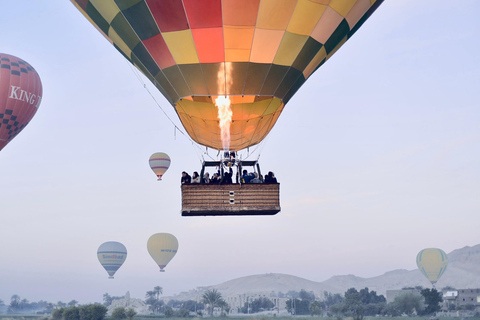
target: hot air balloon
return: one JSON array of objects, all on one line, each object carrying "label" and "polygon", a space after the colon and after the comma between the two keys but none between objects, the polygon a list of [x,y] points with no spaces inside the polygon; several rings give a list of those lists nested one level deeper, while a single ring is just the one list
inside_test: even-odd
[{"label": "hot air balloon", "polygon": [[432,284],[434,286],[437,281],[438,281],[445,271],[447,267],[448,261],[447,255],[441,249],[435,248],[428,248],[420,251],[417,256],[416,260],[418,268],[422,273]]},{"label": "hot air balloon", "polygon": [[118,242],[113,241],[109,241],[100,245],[97,251],[97,255],[98,259],[101,264],[105,269],[109,275],[109,279],[113,279],[116,272],[123,264],[126,259],[127,255],[127,251],[125,246]]},{"label": "hot air balloon", "polygon": [[161,180],[163,175],[168,169],[171,161],[169,156],[165,153],[159,152],[151,155],[149,159],[149,164],[154,173],[158,176],[158,180]]},{"label": "hot air balloon", "polygon": [[165,271],[164,269],[177,252],[178,248],[178,241],[174,235],[167,233],[158,233],[153,235],[148,239],[147,246],[148,252],[159,267],[161,272]]},{"label": "hot air balloon", "polygon": [[26,127],[35,114],[40,104],[42,97],[42,86],[39,75],[31,65],[21,59],[11,55],[0,53],[0,151],[19,133]]},{"label": "hot air balloon", "polygon": [[121,1],[115,0],[70,0],[109,41],[156,86],[174,108],[188,134],[197,143],[218,150],[228,150],[237,151],[260,143],[272,129],[286,104],[309,77],[349,39],[384,0],[152,0]]}]

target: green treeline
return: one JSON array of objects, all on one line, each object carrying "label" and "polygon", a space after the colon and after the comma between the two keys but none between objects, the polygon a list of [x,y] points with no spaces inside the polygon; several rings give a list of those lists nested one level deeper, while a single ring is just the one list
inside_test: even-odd
[{"label": "green treeline", "polygon": [[[181,318],[193,316],[200,316],[227,315],[231,313],[253,314],[265,311],[281,312],[284,306],[291,315],[303,315],[337,317],[337,318],[350,317],[354,320],[362,320],[366,316],[388,316],[395,317],[403,315],[416,316],[433,315],[441,309],[442,293],[435,289],[411,288],[395,298],[393,302],[387,303],[385,297],[367,288],[359,290],[352,288],[348,289],[343,295],[324,292],[322,297],[318,297],[314,293],[303,290],[299,292],[290,291],[285,294],[281,293],[274,293],[269,297],[248,298],[243,306],[233,310],[216,289],[208,290],[202,295],[200,301],[189,300],[185,301],[173,300],[164,301],[160,296],[163,292],[162,288],[158,286],[147,292],[144,301],[153,316],[176,317]],[[9,306],[0,300],[0,313],[15,314],[40,314],[51,315],[52,320],[102,320],[106,317],[108,310],[114,300],[124,298],[111,296],[106,292],[103,297],[103,304],[97,303],[93,304],[79,305],[77,301],[73,300],[68,303],[58,302],[54,304],[43,301],[31,302],[16,295],[12,295]],[[135,310],[122,307],[113,308],[111,317],[118,320],[127,319],[131,320],[136,314]],[[274,300],[277,304],[281,298],[284,304],[275,305]]]},{"label": "green treeline", "polygon": [[393,302],[387,304],[385,297],[365,288],[358,291],[354,288],[349,288],[344,295],[330,293],[325,291],[323,300],[316,299],[315,295],[311,292],[301,291],[297,297],[287,300],[286,305],[287,311],[293,315],[321,315],[343,317],[351,317],[355,320],[362,320],[365,316],[369,316],[432,315],[441,310],[442,294],[435,289],[420,289],[418,294],[409,292],[402,294],[395,298]]},{"label": "green treeline", "polygon": [[107,313],[108,309],[106,306],[99,304],[86,304],[88,305],[77,306],[73,306],[65,308],[64,307],[58,308],[53,310],[51,315],[52,319],[57,320],[103,320]]}]

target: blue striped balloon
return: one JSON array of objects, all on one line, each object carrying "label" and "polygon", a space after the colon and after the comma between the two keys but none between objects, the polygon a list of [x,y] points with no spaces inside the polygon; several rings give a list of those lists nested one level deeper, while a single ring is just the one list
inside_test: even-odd
[{"label": "blue striped balloon", "polygon": [[116,272],[122,265],[126,259],[127,255],[127,251],[125,246],[118,242],[113,241],[109,241],[104,243],[100,245],[97,251],[97,256],[101,264],[105,269],[109,275],[109,279],[113,279]]}]

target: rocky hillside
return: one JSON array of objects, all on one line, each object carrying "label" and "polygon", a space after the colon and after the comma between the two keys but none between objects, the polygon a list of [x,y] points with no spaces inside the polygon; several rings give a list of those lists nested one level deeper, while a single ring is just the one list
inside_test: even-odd
[{"label": "rocky hillside", "polygon": [[[216,285],[201,287],[168,298],[180,300],[194,299],[207,290],[216,288],[224,298],[244,294],[250,295],[259,294],[269,296],[273,293],[281,292],[286,293],[291,290],[299,291],[302,289],[315,292],[318,296],[323,297],[323,291],[334,293],[343,293],[349,288],[353,287],[359,289],[367,287],[371,290],[375,290],[380,294],[386,294],[386,290],[418,286],[430,287],[430,284],[418,270],[394,270],[373,278],[362,278],[351,275],[335,276],[323,282],[317,282],[286,274],[267,274],[247,276],[235,279]],[[449,262],[447,270],[437,284],[438,288],[449,286],[456,288],[480,288],[480,245],[454,250],[448,254]]]}]

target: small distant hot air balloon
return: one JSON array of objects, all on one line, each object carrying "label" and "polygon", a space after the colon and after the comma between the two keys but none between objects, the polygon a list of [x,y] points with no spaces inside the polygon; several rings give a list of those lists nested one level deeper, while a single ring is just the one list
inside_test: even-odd
[{"label": "small distant hot air balloon", "polygon": [[160,268],[160,272],[164,272],[166,270],[163,270],[169,262],[175,255],[178,249],[178,241],[174,235],[167,233],[158,233],[153,235],[148,239],[147,246],[148,251],[151,256]]},{"label": "small distant hot air balloon", "polygon": [[441,249],[435,248],[428,248],[420,251],[417,256],[416,260],[418,268],[423,274],[432,284],[434,286],[437,281],[438,281],[445,271],[447,267],[448,261],[447,255]]},{"label": "small distant hot air balloon", "polygon": [[157,175],[159,182],[162,178],[163,174],[167,171],[169,167],[171,162],[170,157],[165,153],[159,152],[151,155],[149,159],[149,164],[154,173]]},{"label": "small distant hot air balloon", "polygon": [[0,53],[0,151],[20,132],[24,129],[35,114],[40,104],[42,97],[42,86],[39,75],[31,65],[21,59],[11,55]]},{"label": "small distant hot air balloon", "polygon": [[101,264],[105,269],[109,275],[109,279],[113,279],[116,272],[122,265],[126,259],[127,255],[127,251],[125,246],[118,242],[113,241],[109,241],[104,243],[100,245],[97,251],[97,256]]}]

